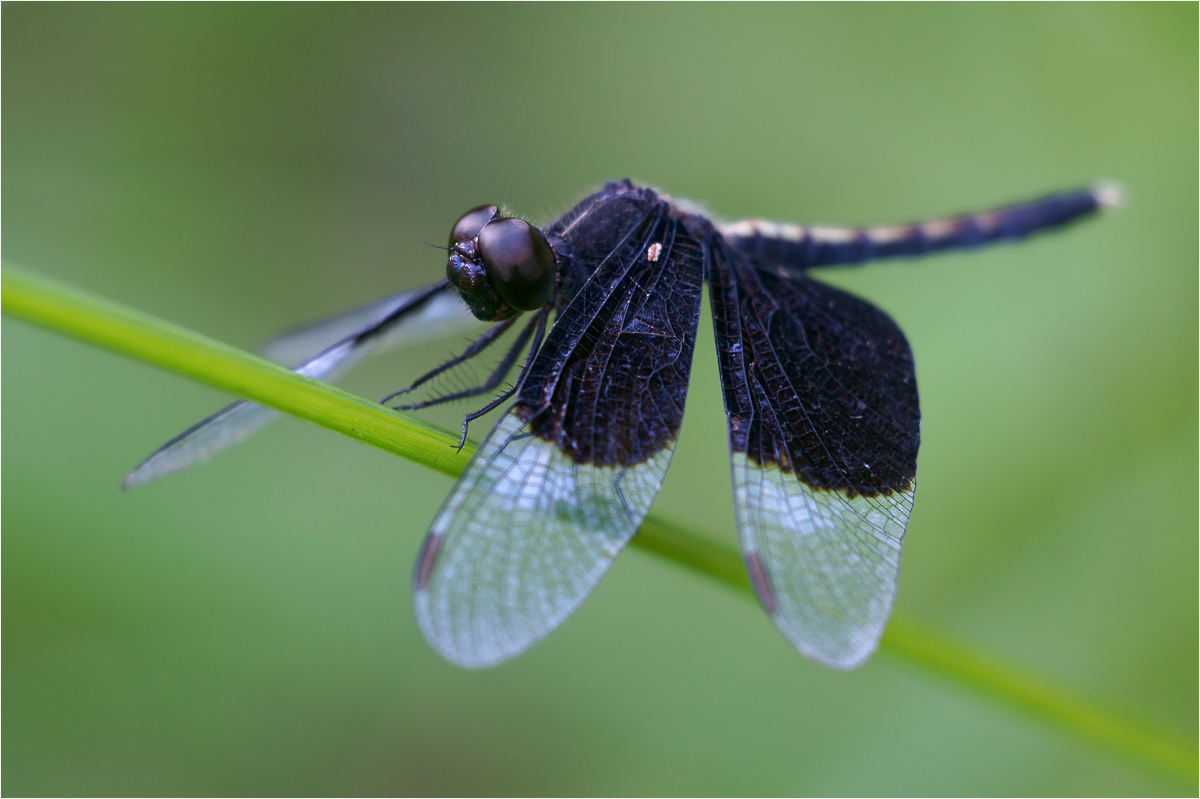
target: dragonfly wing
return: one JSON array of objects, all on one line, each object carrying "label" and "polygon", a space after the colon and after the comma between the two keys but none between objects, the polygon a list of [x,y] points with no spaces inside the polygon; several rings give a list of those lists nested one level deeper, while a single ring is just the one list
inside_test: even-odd
[{"label": "dragonfly wing", "polygon": [[[269,341],[264,347],[264,356],[278,363],[296,364],[337,343],[388,322],[378,332],[378,340],[373,342],[376,352],[403,346],[413,346],[469,330],[482,324],[472,316],[455,291],[436,288],[449,286],[443,281],[433,286],[404,292],[289,331]],[[410,312],[404,313],[405,308],[413,308]]]},{"label": "dragonfly wing", "polygon": [[848,669],[861,664],[875,650],[889,615],[896,589],[901,543],[912,507],[919,432],[919,412],[911,351],[896,323],[872,305],[805,276],[786,277],[757,267],[742,255],[718,245],[712,273],[714,321],[730,431],[735,502],[742,549],[753,585],[775,624],[801,653],[829,667]]},{"label": "dragonfly wing", "polygon": [[[294,368],[297,373],[317,379],[333,380],[367,356],[385,347],[445,330],[454,324],[462,325],[463,321],[453,306],[464,306],[445,280],[424,289],[408,292],[332,318],[282,337],[277,351],[293,354],[303,351],[307,359]],[[278,411],[240,399],[193,426],[160,447],[126,476],[122,487],[130,489],[207,460],[217,453],[247,438],[279,415]],[[352,320],[360,326],[312,356],[310,350],[301,350],[299,345],[316,346],[336,332],[344,332]]]},{"label": "dragonfly wing", "polygon": [[435,520],[418,559],[414,579],[415,611],[423,634],[440,654],[461,666],[477,668],[493,665],[521,652],[557,628],[593,590],[638,527],[658,491],[673,449],[668,448],[636,466],[602,467],[572,462],[556,445],[530,433],[528,425],[511,409],[487,438]]},{"label": "dragonfly wing", "polygon": [[419,625],[434,648],[451,661],[467,667],[488,667],[523,651],[558,627],[588,596],[641,523],[659,489],[677,439],[689,377],[703,281],[702,248],[668,215],[665,203],[640,196],[597,204],[574,222],[572,243],[580,263],[592,266],[589,276],[564,310],[534,360],[515,403],[484,442],[434,522],[419,556],[414,577],[414,602]]},{"label": "dragonfly wing", "polygon": [[902,539],[912,507],[913,488],[878,497],[850,497],[838,492],[815,490],[778,468],[766,468],[743,452],[732,454],[734,494],[741,545],[753,585],[775,624],[801,653],[831,668],[850,669],[862,664],[876,648],[888,619],[896,589]]}]

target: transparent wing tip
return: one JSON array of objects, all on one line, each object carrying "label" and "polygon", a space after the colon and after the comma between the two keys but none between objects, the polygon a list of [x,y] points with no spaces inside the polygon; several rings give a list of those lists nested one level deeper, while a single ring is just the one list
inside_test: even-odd
[{"label": "transparent wing tip", "polygon": [[520,654],[537,642],[538,638],[532,638],[522,644],[515,645],[511,642],[493,641],[489,642],[469,639],[459,639],[445,631],[435,622],[431,607],[431,598],[426,590],[416,590],[414,594],[414,606],[419,628],[427,642],[442,658],[462,668],[476,670],[493,667]]},{"label": "transparent wing tip", "polygon": [[167,472],[149,468],[148,461],[141,464],[126,475],[121,484],[123,490],[128,491],[140,487],[149,483],[166,474]]},{"label": "transparent wing tip", "polygon": [[[793,638],[793,633],[785,629],[785,634],[804,656],[825,667],[841,671],[850,671],[858,668],[867,662],[878,648],[882,630],[874,631],[861,631],[859,635],[850,640],[833,643],[829,641],[820,646],[798,635]],[[777,626],[784,629],[779,620],[775,619]]]},{"label": "transparent wing tip", "polygon": [[276,411],[245,401],[238,401],[190,428],[160,447],[127,475],[122,483],[122,488],[128,490],[144,485],[166,475],[181,471],[195,464],[205,462],[217,453],[241,441],[256,432],[278,415]]},{"label": "transparent wing tip", "polygon": [[190,466],[208,459],[204,457],[195,457],[187,458],[171,457],[172,453],[165,450],[160,450],[149,457],[127,474],[121,485],[122,489],[128,491],[145,485],[167,475],[182,471]]}]

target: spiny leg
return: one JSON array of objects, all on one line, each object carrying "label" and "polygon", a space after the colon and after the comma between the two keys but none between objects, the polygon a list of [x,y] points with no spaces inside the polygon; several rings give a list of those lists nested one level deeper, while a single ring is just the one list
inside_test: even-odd
[{"label": "spiny leg", "polygon": [[[406,388],[393,392],[382,399],[380,403],[385,404],[395,397],[409,393],[434,378],[476,356],[502,336],[511,327],[518,317],[512,317],[495,325],[472,343],[462,354],[451,359],[422,376]],[[399,410],[410,410],[451,400],[445,398],[410,406],[405,405],[395,407]],[[508,362],[510,368],[515,357],[510,353],[502,363]],[[521,333],[522,337],[526,337],[527,333]],[[523,339],[518,338],[518,343]]]},{"label": "spiny leg", "polygon": [[513,386],[482,408],[464,417],[462,436],[457,448],[461,450],[466,441],[470,422],[488,413],[510,398],[521,388],[531,369],[545,334],[546,324],[551,308],[547,306],[536,313],[534,318],[522,333],[523,337],[536,325],[536,332],[525,363]]}]

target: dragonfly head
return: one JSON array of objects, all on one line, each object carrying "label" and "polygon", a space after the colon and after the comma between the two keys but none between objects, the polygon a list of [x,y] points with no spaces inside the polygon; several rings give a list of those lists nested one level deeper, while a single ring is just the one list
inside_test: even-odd
[{"label": "dragonfly head", "polygon": [[501,216],[498,206],[484,205],[467,212],[456,223],[450,235],[447,277],[460,294],[474,316],[483,321],[501,321],[523,312],[536,310],[546,305],[553,297],[557,270],[554,252],[540,231],[523,220]]}]

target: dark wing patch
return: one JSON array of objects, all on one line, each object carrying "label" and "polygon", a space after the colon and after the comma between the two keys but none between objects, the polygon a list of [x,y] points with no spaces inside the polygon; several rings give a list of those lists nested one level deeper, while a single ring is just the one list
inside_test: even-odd
[{"label": "dark wing patch", "polygon": [[901,540],[911,511],[919,433],[919,413],[911,354],[902,333],[884,313],[863,301],[805,277],[787,280],[761,270],[714,237],[711,279],[715,331],[729,423],[735,500],[741,545],[757,593],[777,626],[802,653],[830,667],[851,668],[863,662],[876,647],[895,595]]},{"label": "dark wing patch", "polygon": [[[796,472],[801,481],[812,487],[868,496],[906,489],[913,479],[919,442],[919,411],[912,355],[903,333],[885,313],[866,302],[803,275],[787,279],[759,268],[727,249],[714,267],[714,308],[718,333],[727,343],[718,347],[724,375],[732,353],[721,351],[735,346],[741,356],[731,373],[741,376],[726,389],[729,414],[737,419],[734,450],[747,453],[753,462]],[[755,395],[755,385],[771,403],[765,410]]]},{"label": "dark wing patch", "polygon": [[[435,521],[418,560],[413,581],[418,625],[435,649],[452,661],[471,668],[492,665],[521,652],[559,626],[591,592],[643,520],[660,487],[673,450],[683,412],[698,317],[703,274],[702,250],[653,195],[641,195],[612,208],[597,207],[597,217],[625,222],[607,253],[588,239],[588,213],[575,215],[574,256],[596,259],[583,265],[590,273],[541,348],[516,402],[482,445]],[[647,257],[649,239],[663,243],[655,262]]]},{"label": "dark wing patch", "polygon": [[[632,465],[647,459],[677,439],[690,373],[704,272],[702,248],[670,213],[667,204],[651,196],[618,197],[576,219],[571,235],[576,261],[591,276],[559,317],[518,397],[517,414],[531,422],[532,433],[554,443],[576,462],[601,466]],[[655,261],[648,260],[649,243],[660,243]]]}]

